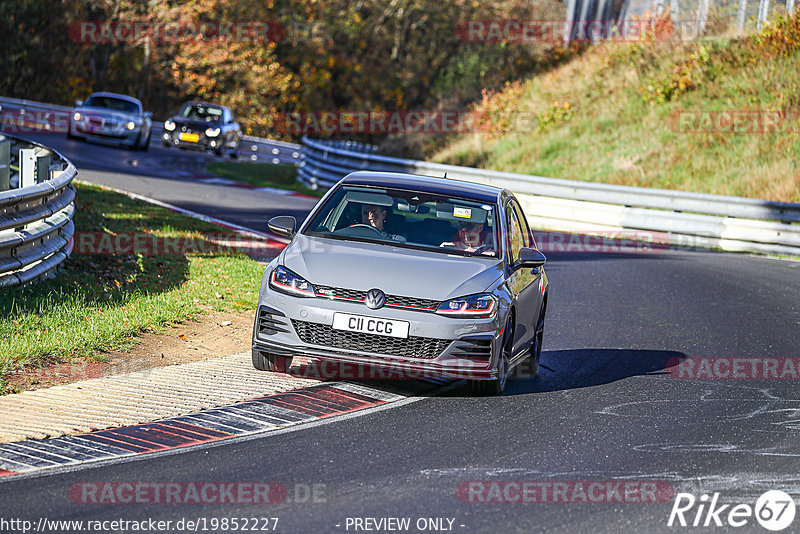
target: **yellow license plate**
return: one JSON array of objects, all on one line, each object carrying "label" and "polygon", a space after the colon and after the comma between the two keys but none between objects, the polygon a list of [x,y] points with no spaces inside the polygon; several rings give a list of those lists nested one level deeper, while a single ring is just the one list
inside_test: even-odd
[{"label": "yellow license plate", "polygon": [[184,132],[180,134],[180,138],[182,141],[197,142],[199,141],[199,135],[194,133],[186,133]]}]

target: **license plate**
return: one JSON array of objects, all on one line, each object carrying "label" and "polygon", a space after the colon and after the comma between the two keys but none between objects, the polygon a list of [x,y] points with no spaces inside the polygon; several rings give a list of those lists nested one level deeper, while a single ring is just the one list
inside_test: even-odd
[{"label": "license plate", "polygon": [[180,138],[182,141],[197,142],[199,141],[199,135],[194,133],[187,133],[183,132],[180,134]]},{"label": "license plate", "polygon": [[333,328],[339,330],[372,334],[398,338],[408,338],[410,323],[406,321],[402,321],[340,313],[334,313],[333,322]]}]

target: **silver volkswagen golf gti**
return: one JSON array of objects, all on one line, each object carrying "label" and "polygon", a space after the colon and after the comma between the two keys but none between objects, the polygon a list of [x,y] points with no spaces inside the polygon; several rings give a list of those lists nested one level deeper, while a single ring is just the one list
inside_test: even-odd
[{"label": "silver volkswagen golf gti", "polygon": [[476,394],[501,394],[510,370],[529,357],[533,373],[537,370],[541,352],[548,288],[544,254],[539,253],[519,202],[509,190],[448,179],[407,174],[358,171],[345,177],[322,198],[298,230],[294,217],[274,217],[268,224],[273,232],[292,239],[283,252],[268,265],[263,276],[253,334],[252,360],[256,369],[287,372],[295,355],[341,363],[400,372],[400,376],[433,376],[466,379]]}]

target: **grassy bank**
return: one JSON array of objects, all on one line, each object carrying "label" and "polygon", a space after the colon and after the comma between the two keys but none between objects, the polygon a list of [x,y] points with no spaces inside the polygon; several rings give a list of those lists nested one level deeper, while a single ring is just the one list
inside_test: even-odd
[{"label": "grassy bank", "polygon": [[[263,267],[243,254],[224,251],[197,253],[176,253],[176,248],[151,254],[112,253],[108,248],[99,254],[87,254],[79,247],[56,278],[0,294],[0,391],[7,392],[1,377],[11,370],[25,366],[38,366],[80,357],[98,357],[98,351],[127,347],[136,333],[192,318],[209,310],[255,310]],[[128,234],[164,239],[193,238],[198,245],[194,249],[207,250],[203,236],[231,234],[224,229],[122,195],[86,185],[78,185],[75,220],[76,233],[99,232],[116,236]]]},{"label": "grassy bank", "polygon": [[[800,19],[778,17],[769,28],[755,35],[726,37],[690,42],[605,43],[592,47],[568,63],[532,79],[508,85],[503,91],[486,93],[475,109],[487,117],[480,132],[454,138],[445,148],[427,155],[435,161],[560,178],[800,202],[800,75]],[[738,125],[731,125],[731,112],[740,112]]]},{"label": "grassy bank", "polygon": [[312,196],[321,197],[325,192],[321,190],[313,190],[306,187],[297,180],[297,166],[289,164],[252,163],[244,162],[229,162],[214,162],[207,165],[207,170],[222,177],[260,187],[270,187],[292,191]]}]

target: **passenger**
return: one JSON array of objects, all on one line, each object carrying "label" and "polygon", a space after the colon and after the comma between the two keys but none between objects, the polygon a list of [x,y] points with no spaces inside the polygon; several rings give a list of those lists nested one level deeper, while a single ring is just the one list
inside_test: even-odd
[{"label": "passenger", "polygon": [[466,222],[459,222],[458,232],[453,241],[441,243],[440,247],[451,247],[460,250],[470,252],[475,252],[479,251],[486,254],[491,254],[493,253],[482,234],[484,227],[482,223]]}]

